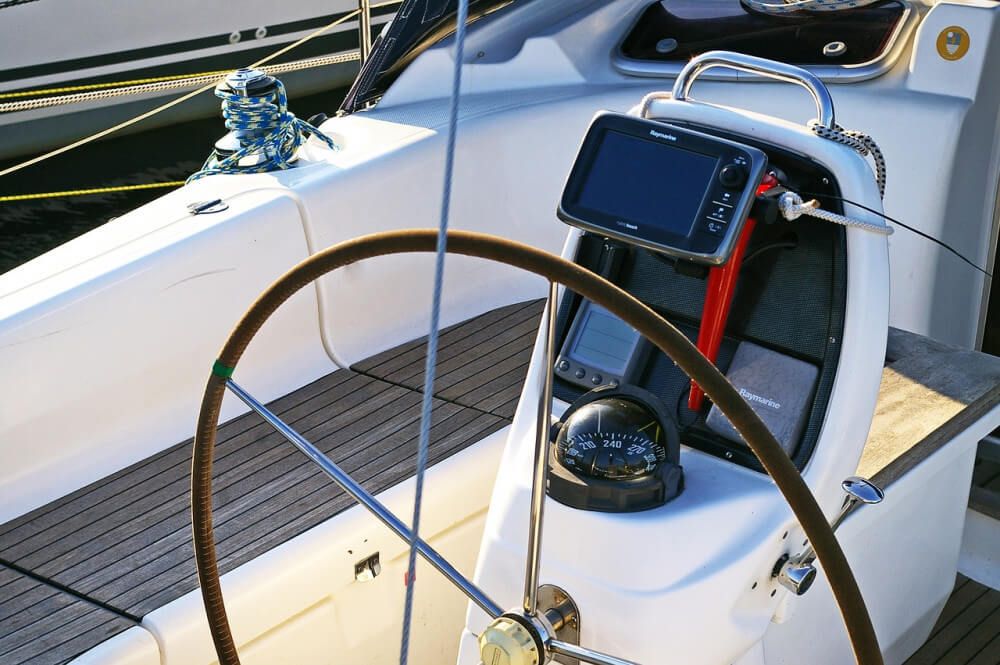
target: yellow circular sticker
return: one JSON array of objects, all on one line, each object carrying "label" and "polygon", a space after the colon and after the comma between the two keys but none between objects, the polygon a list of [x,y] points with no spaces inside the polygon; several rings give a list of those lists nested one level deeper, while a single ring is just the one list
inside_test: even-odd
[{"label": "yellow circular sticker", "polygon": [[951,61],[958,60],[965,56],[969,49],[970,45],[970,37],[966,30],[958,26],[950,26],[941,31],[938,36],[936,43],[937,50],[939,54],[943,59]]}]

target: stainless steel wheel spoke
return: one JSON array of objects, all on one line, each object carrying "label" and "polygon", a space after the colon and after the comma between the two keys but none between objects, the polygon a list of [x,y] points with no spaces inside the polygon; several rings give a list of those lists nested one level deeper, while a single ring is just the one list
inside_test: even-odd
[{"label": "stainless steel wheel spoke", "polygon": [[551,640],[548,646],[553,653],[566,656],[597,665],[639,665],[637,663],[612,656],[577,645],[556,640]]},{"label": "stainless steel wheel spoke", "polygon": [[[412,532],[405,524],[321,451],[303,437],[232,380],[226,382],[227,388],[259,415],[324,471],[336,484],[367,509],[392,531],[407,543],[412,543]],[[417,539],[417,552],[471,599],[477,605],[492,618],[498,617],[504,611],[479,588],[453,567],[450,563],[423,540]]]},{"label": "stainless steel wheel spoke", "polygon": [[551,426],[552,376],[554,362],[555,332],[555,313],[557,302],[557,284],[550,281],[544,331],[544,356],[541,371],[542,382],[540,388],[536,445],[534,454],[532,488],[530,502],[528,550],[526,565],[523,610],[527,616],[532,617],[537,613],[539,575],[544,505],[548,464],[549,434]]}]

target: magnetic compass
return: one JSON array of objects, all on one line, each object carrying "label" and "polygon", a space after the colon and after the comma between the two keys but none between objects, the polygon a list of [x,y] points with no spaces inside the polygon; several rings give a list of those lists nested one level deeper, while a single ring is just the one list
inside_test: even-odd
[{"label": "magnetic compass", "polygon": [[680,493],[683,483],[679,457],[679,443],[676,425],[657,397],[642,389],[628,385],[613,388],[605,387],[588,392],[571,405],[559,426],[554,445],[554,460],[550,469],[548,492],[557,501],[576,508],[609,512],[628,512],[653,508],[665,503]]},{"label": "magnetic compass", "polygon": [[563,466],[580,474],[597,478],[624,479],[635,478],[653,473],[666,458],[664,429],[647,410],[633,402],[612,397],[591,402],[574,413],[560,431],[556,441],[556,458]]}]

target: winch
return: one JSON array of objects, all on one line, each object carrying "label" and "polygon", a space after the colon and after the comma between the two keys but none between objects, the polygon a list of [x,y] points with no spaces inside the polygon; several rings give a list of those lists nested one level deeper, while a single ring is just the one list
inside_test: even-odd
[{"label": "winch", "polygon": [[[216,87],[216,95],[223,99],[233,96],[244,98],[264,98],[273,99],[278,89],[278,80],[260,70],[246,68],[234,71]],[[223,114],[230,131],[214,143],[214,158],[219,161],[226,159],[238,151],[265,137],[270,132],[270,128],[264,127],[262,123],[230,124],[230,116],[235,110],[223,103]],[[252,152],[240,160],[240,166],[256,166],[266,159],[262,153]]]},{"label": "winch", "polygon": [[336,144],[313,125],[296,117],[288,109],[286,90],[280,80],[258,69],[244,68],[234,72],[216,86],[214,94],[222,100],[222,114],[229,132],[215,143],[213,152],[199,171],[190,177],[189,181],[220,173],[259,173],[290,168],[298,158],[298,149],[310,135],[315,136],[333,150],[339,149]]}]

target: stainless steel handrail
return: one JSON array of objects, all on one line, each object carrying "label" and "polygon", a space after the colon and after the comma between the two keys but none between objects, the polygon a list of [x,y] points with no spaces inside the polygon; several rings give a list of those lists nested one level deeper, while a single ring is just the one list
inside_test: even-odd
[{"label": "stainless steel handrail", "polygon": [[544,326],[539,330],[544,332],[543,361],[540,390],[536,439],[533,466],[532,485],[529,515],[528,549],[527,553],[523,610],[528,617],[534,617],[537,612],[543,518],[548,465],[549,434],[551,427],[551,407],[553,396],[553,380],[552,376],[555,353],[555,334],[557,299],[557,284],[550,281]]},{"label": "stainless steel handrail", "polygon": [[690,100],[690,90],[697,77],[710,69],[724,67],[798,85],[808,90],[815,101],[819,124],[828,127],[833,127],[835,123],[835,116],[833,100],[825,84],[814,74],[799,67],[758,57],[726,51],[710,51],[693,58],[678,75],[673,88],[672,95],[675,100]]}]

